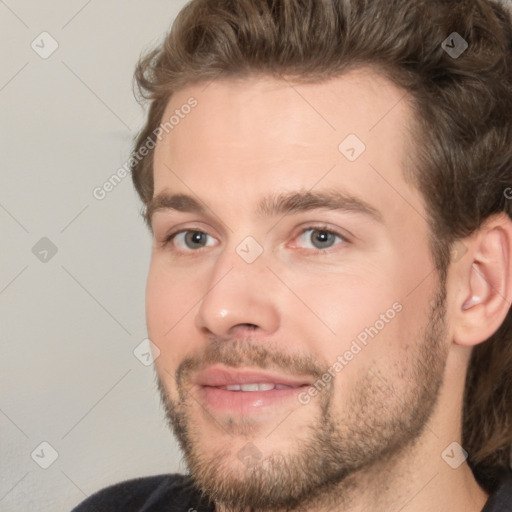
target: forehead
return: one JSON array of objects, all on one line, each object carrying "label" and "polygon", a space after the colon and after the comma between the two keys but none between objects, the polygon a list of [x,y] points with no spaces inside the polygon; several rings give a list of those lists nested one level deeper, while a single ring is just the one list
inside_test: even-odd
[{"label": "forehead", "polygon": [[[205,142],[209,140],[223,140],[223,146],[236,146],[257,147],[264,152],[268,147],[285,149],[289,144],[311,145],[323,139],[326,145],[334,143],[348,133],[354,133],[364,141],[386,133],[391,122],[398,121],[402,125],[411,119],[406,93],[385,78],[369,68],[361,68],[332,79],[318,83],[300,84],[286,78],[280,80],[263,75],[256,75],[246,78],[225,78],[191,85],[173,94],[162,117],[162,122],[168,120],[193,97],[197,100],[197,105],[188,116],[189,120],[181,119],[178,126],[174,126],[160,146],[177,145],[190,134],[186,128],[193,122],[195,136]],[[284,140],[275,140],[267,135],[282,133]],[[376,129],[384,122],[384,131]],[[395,131],[393,139],[402,134]],[[248,133],[254,136],[247,138]],[[400,126],[392,126],[397,130]]]},{"label": "forehead", "polygon": [[[408,201],[416,202],[420,209],[421,197],[403,179],[404,166],[410,157],[411,141],[410,136],[413,118],[408,95],[385,78],[366,67],[320,83],[300,84],[287,79],[280,80],[264,76],[239,79],[219,79],[209,83],[197,83],[186,87],[172,95],[162,118],[162,124],[174,116],[175,123],[157,144],[154,163],[155,195],[164,190],[190,193],[189,186],[198,196],[213,199],[211,185],[215,185],[215,194],[233,202],[259,194],[264,190],[283,191],[295,188],[310,188],[320,181],[326,187],[342,185],[352,194],[362,196],[374,195],[377,202],[398,200],[398,195],[415,196]],[[191,103],[191,97],[195,106],[190,109],[183,106]],[[240,181],[247,183],[242,189]]]}]

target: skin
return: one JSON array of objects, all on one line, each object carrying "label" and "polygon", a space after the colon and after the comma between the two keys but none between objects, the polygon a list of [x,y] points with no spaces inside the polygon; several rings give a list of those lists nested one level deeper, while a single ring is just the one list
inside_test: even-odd
[{"label": "skin", "polygon": [[[453,470],[440,455],[453,442],[461,443],[461,413],[465,374],[472,347],[488,338],[503,321],[510,302],[510,254],[512,250],[510,221],[498,216],[465,241],[466,254],[450,266],[446,286],[440,282],[428,245],[427,215],[421,193],[404,180],[404,165],[412,157],[410,131],[413,113],[405,93],[369,69],[359,69],[324,83],[301,85],[264,76],[241,80],[228,79],[188,86],[172,95],[163,120],[194,96],[199,104],[156,145],[154,171],[155,196],[163,192],[191,194],[209,209],[206,215],[161,209],[154,212],[151,223],[154,241],[146,295],[148,334],[161,353],[155,360],[159,389],[169,421],[181,445],[192,476],[216,498],[216,510],[292,510],[400,510],[404,512],[451,510],[480,512],[488,496],[476,482],[466,462]],[[331,380],[328,386],[305,404],[293,399],[246,416],[207,407],[193,382],[196,369],[218,362],[244,369],[269,369],[285,376],[305,376],[312,382],[350,348],[353,340],[397,303],[402,308]],[[267,194],[309,190],[339,190],[364,200],[380,213],[381,221],[361,213],[320,209],[269,218],[256,214],[256,203]],[[352,163],[337,149],[340,142],[351,132],[364,142],[366,150]],[[314,245],[316,231],[299,232],[320,224],[342,235],[323,253]],[[249,235],[259,243],[263,254],[248,264],[235,249]],[[181,230],[197,230],[209,235],[198,244],[179,236],[163,245],[168,233]],[[250,468],[237,456],[250,442],[258,454]],[[478,303],[463,307],[474,294]]]}]

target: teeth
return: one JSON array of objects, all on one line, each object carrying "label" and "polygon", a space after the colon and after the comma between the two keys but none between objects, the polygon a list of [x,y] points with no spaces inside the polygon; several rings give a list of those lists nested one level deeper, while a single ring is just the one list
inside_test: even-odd
[{"label": "teeth", "polygon": [[259,384],[255,384],[243,384],[240,386],[242,391],[258,391],[259,389]]},{"label": "teeth", "polygon": [[[259,391],[266,391],[271,390],[275,388],[275,385],[271,383],[263,383],[257,385]],[[243,390],[243,387],[242,388]]]},{"label": "teeth", "polygon": [[268,391],[274,389],[283,389],[290,388],[290,386],[283,385],[279,384],[276,385],[272,383],[248,383],[246,384],[237,384],[222,386],[219,388],[224,389],[231,391]]}]

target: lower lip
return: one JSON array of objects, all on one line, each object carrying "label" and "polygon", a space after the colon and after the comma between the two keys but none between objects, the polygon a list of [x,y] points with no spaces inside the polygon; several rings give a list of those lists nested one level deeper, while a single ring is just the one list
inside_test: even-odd
[{"label": "lower lip", "polygon": [[253,413],[269,407],[274,407],[294,398],[299,404],[297,397],[299,393],[305,390],[309,386],[302,386],[294,388],[276,389],[265,391],[231,391],[215,387],[207,386],[201,386],[199,389],[200,398],[204,404],[216,410],[244,415]]}]

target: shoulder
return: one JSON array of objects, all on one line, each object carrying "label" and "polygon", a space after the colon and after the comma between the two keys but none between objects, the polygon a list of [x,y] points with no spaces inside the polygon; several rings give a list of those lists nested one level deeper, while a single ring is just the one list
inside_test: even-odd
[{"label": "shoulder", "polygon": [[493,492],[491,493],[485,506],[482,510],[482,512],[512,512],[512,471],[504,470],[496,475],[495,480],[495,484]]},{"label": "shoulder", "polygon": [[105,512],[121,510],[125,512],[134,512],[183,511],[187,512],[189,508],[203,511],[214,510],[209,508],[204,500],[200,499],[200,495],[193,485],[189,476],[180,474],[164,474],[127,480],[104,488],[94,493],[72,510],[72,512]]}]

